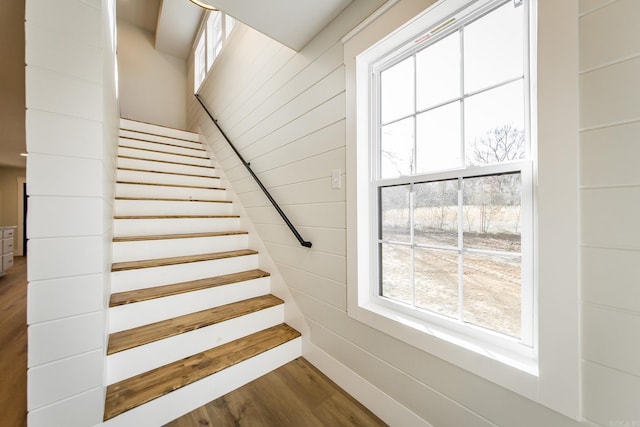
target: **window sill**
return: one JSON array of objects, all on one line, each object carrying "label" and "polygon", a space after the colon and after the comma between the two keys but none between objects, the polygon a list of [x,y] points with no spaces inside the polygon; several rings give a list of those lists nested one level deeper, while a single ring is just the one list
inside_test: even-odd
[{"label": "window sill", "polygon": [[443,328],[428,324],[420,319],[412,317],[371,301],[359,305],[354,314],[349,310],[350,316],[374,328],[479,376],[531,399],[535,399],[537,391],[538,375],[538,365],[532,350],[521,354],[515,354],[475,342]]}]

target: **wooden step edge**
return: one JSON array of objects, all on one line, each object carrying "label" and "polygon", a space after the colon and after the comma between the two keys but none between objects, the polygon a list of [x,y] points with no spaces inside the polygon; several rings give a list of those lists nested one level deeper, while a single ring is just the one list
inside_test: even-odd
[{"label": "wooden step edge", "polygon": [[180,172],[163,171],[157,170],[151,170],[135,168],[120,167],[116,170],[146,173],[164,174],[169,175],[175,175],[193,177],[199,178],[220,179],[220,176],[213,176],[196,174],[192,174]]},{"label": "wooden step edge", "polygon": [[300,332],[283,323],[186,358],[163,366],[108,386],[106,394],[104,420],[110,419],[125,412],[213,374],[275,348],[301,336]]},{"label": "wooden step edge", "polygon": [[141,201],[146,201],[179,202],[195,202],[218,203],[234,203],[230,200],[216,200],[198,199],[176,198],[157,198],[151,197],[147,198],[141,197],[116,197],[115,200]]},{"label": "wooden step edge", "polygon": [[239,218],[239,215],[130,215],[122,216],[124,215],[114,216],[114,219],[128,219],[126,220],[134,219],[138,220],[159,219],[212,219],[235,218]]},{"label": "wooden step edge", "polygon": [[198,137],[198,141],[194,141],[193,139],[183,138],[176,136],[165,135],[165,134],[154,132],[148,132],[148,131],[132,129],[120,126],[120,131],[139,133],[145,135],[160,136],[164,138],[175,139],[179,141],[196,142],[196,143],[200,142],[200,135],[196,133],[189,130],[174,128],[166,126],[156,125],[152,123],[142,122],[137,122],[149,125],[171,130],[176,130],[180,132],[186,132],[192,134],[194,138]]},{"label": "wooden step edge", "polygon": [[[119,129],[121,131],[125,131],[149,135],[164,137],[172,139],[181,140],[191,142],[201,142],[200,140],[196,141],[189,139],[172,136],[169,136],[164,134],[146,131],[137,130],[124,127],[120,126]],[[189,133],[199,138],[201,137],[198,133],[183,129],[155,124],[147,122],[129,119],[124,119],[131,121],[165,129],[173,130],[183,132]]]},{"label": "wooden step edge", "polygon": [[133,156],[119,155],[117,157],[120,159],[125,159],[145,161],[162,163],[178,165],[185,166],[195,167],[211,169],[215,169],[215,167],[206,165],[197,165],[190,163],[162,160],[145,158]]},{"label": "wooden step edge", "polygon": [[114,237],[112,242],[130,242],[139,241],[160,240],[183,239],[195,238],[218,237],[238,235],[248,234],[248,231],[223,231],[219,232],[190,233],[177,234],[155,235],[129,236]]},{"label": "wooden step edge", "polygon": [[171,337],[206,327],[245,315],[283,304],[282,300],[272,295],[268,294],[223,305],[165,320],[110,334],[107,355],[113,354]]},{"label": "wooden step edge", "polygon": [[164,151],[160,150],[156,150],[147,148],[135,147],[119,144],[118,147],[123,148],[143,151],[148,152],[172,155],[191,158],[209,160],[209,156],[198,156],[187,154],[171,152]]},{"label": "wooden step edge", "polygon": [[221,187],[198,186],[196,185],[174,184],[160,183],[138,182],[132,181],[116,181],[116,184],[136,185],[157,186],[169,187],[186,188],[202,189],[211,190],[226,190],[225,188]]},{"label": "wooden step edge", "polygon": [[112,272],[166,266],[191,263],[196,262],[217,260],[243,256],[254,255],[258,253],[257,251],[246,249],[212,253],[193,255],[164,258],[146,260],[122,262],[112,264]]},{"label": "wooden step edge", "polygon": [[[206,152],[206,149],[202,148],[197,148],[189,147],[182,145],[174,144],[166,142],[154,141],[146,139],[132,137],[130,136],[125,136],[119,135],[119,139],[124,139],[142,142],[144,142],[163,145],[170,146],[178,148],[182,148],[191,150],[200,151]],[[189,141],[194,144],[198,144],[202,146],[202,142]],[[164,138],[170,138],[169,136]]]},{"label": "wooden step edge", "polygon": [[270,273],[257,269],[208,278],[143,289],[112,294],[110,300],[110,307],[115,307],[145,301],[196,291],[248,281],[271,276]]}]

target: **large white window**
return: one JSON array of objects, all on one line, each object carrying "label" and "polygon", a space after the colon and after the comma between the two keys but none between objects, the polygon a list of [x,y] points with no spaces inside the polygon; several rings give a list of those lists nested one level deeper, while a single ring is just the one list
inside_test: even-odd
[{"label": "large white window", "polygon": [[371,64],[371,102],[370,111],[372,172],[370,209],[377,225],[372,231],[374,235],[372,298],[375,303],[481,340],[490,339],[518,352],[517,345],[533,348],[532,216],[532,160],[529,130],[528,15],[526,7],[502,0],[455,14],[405,45],[395,48]]},{"label": "large white window", "polygon": [[579,418],[579,332],[577,144],[577,8],[575,3],[528,0],[439,0],[423,11],[417,2],[400,0],[389,3],[343,38],[347,81],[347,164],[349,177],[347,192],[347,310],[350,317],[519,394],[575,418]]},{"label": "large white window", "polygon": [[210,11],[205,17],[204,24],[198,37],[196,46],[194,50],[194,91],[197,91],[225,45],[231,34],[236,22],[234,18],[219,11]]}]

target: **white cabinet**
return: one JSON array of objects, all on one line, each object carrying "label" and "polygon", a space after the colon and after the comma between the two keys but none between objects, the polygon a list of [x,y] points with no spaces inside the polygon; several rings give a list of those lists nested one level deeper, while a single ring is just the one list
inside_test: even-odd
[{"label": "white cabinet", "polygon": [[13,262],[14,260],[13,256],[14,246],[14,237],[16,226],[11,226],[9,227],[0,227],[0,233],[1,243],[0,247],[1,251],[0,276],[4,275],[6,271],[13,266]]}]

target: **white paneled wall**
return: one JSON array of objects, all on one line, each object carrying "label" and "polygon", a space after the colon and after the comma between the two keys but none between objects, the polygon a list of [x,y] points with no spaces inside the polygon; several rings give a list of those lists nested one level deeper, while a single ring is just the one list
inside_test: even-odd
[{"label": "white paneled wall", "polygon": [[29,196],[28,233],[28,420],[29,426],[89,426],[101,422],[104,402],[104,363],[107,296],[109,291],[110,250],[115,153],[119,117],[115,86],[114,1],[84,0],[26,0],[26,87],[27,179]]},{"label": "white paneled wall", "polygon": [[640,35],[636,23],[640,17],[640,2],[632,0],[581,1],[580,32],[581,52],[580,71],[581,110],[580,133],[581,192],[583,311],[583,347],[584,417],[602,425],[640,425],[640,287],[638,283],[640,259],[640,234],[637,220],[640,216],[640,169],[637,164],[640,151],[640,87],[637,82],[640,71]]},{"label": "white paneled wall", "polygon": [[[640,2],[633,0],[580,0],[580,71],[580,175],[581,215],[582,268],[574,273],[582,279],[583,422],[577,422],[349,318],[346,314],[346,196],[344,190],[330,188],[331,169],[342,169],[344,183],[349,177],[345,164],[345,76],[341,38],[377,5],[357,0],[298,54],[250,29],[239,26],[200,92],[213,114],[306,239],[314,242],[311,249],[300,248],[226,143],[222,140],[194,99],[188,105],[188,125],[202,132],[258,231],[311,328],[311,342],[330,359],[365,380],[420,418],[435,425],[512,426],[640,425],[640,302],[640,242],[637,220],[640,216],[640,171],[636,163],[640,150],[640,93],[637,79],[640,74],[640,39],[636,25],[640,17]],[[399,420],[380,410],[387,420]]]},{"label": "white paneled wall", "polygon": [[[574,426],[580,424],[551,410],[349,318],[346,312],[346,282],[347,248],[345,184],[349,179],[345,158],[345,121],[346,113],[344,51],[340,38],[383,2],[355,1],[298,54],[248,28],[240,26],[205,82],[200,92],[216,119],[306,239],[314,243],[311,249],[301,248],[231,150],[218,134],[195,100],[188,103],[188,122],[191,129],[201,131],[251,219],[310,326],[312,349],[306,354],[313,361],[335,360],[352,375],[362,377],[369,388],[350,390],[389,423],[404,424],[406,420],[437,426]],[[342,170],[343,188],[331,189],[331,172],[334,168]],[[349,390],[347,376],[333,378]],[[387,400],[376,400],[374,390],[381,391]],[[419,11],[427,4],[406,2]],[[403,406],[408,418],[397,413]],[[317,349],[327,357],[317,357]]]}]

